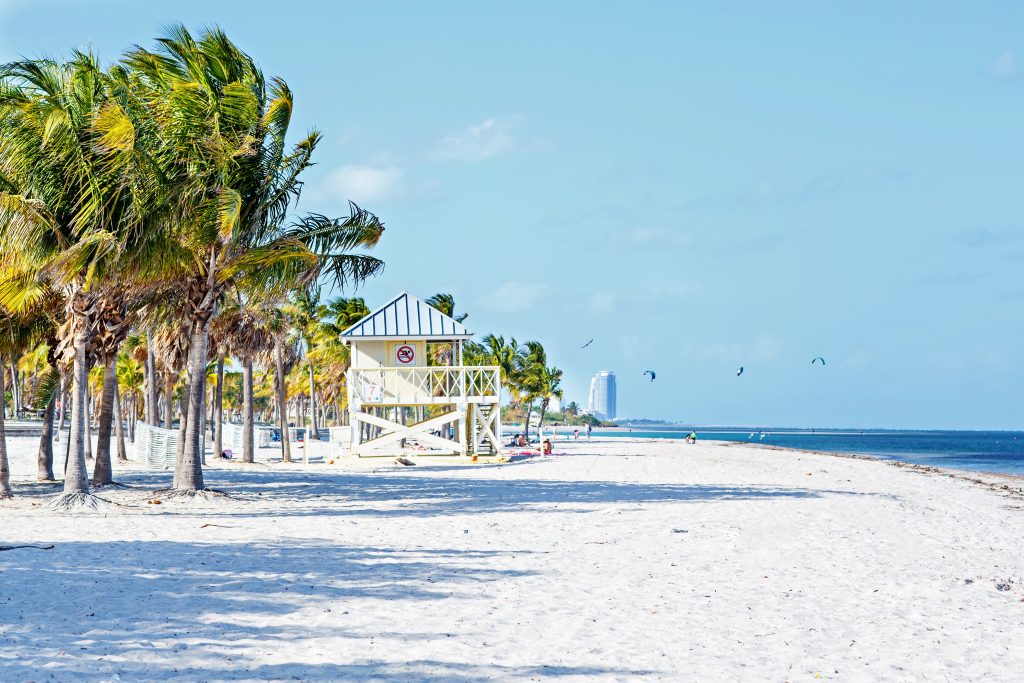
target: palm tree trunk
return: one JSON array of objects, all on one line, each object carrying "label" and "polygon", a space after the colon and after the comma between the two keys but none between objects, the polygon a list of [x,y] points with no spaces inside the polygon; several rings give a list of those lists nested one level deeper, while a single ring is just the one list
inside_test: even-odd
[{"label": "palm tree trunk", "polygon": [[530,418],[532,415],[533,403],[531,400],[528,404],[528,408],[525,419],[525,436],[528,443],[529,441]]},{"label": "palm tree trunk", "polygon": [[0,362],[0,499],[9,498],[12,494],[12,490],[10,484],[10,472],[7,453],[5,429],[5,416],[6,406],[1,404],[5,403],[5,372],[2,367],[2,362]]},{"label": "palm tree trunk", "polygon": [[53,439],[54,411],[59,392],[55,392],[43,412],[43,421],[37,460],[37,480],[42,481],[54,481],[53,464]]},{"label": "palm tree trunk", "polygon": [[18,372],[13,356],[9,363],[11,375],[11,389],[13,406],[12,407],[12,417],[17,421],[21,407],[21,393],[19,387]]},{"label": "palm tree trunk", "polygon": [[317,407],[315,395],[315,375],[312,361],[309,361],[309,368],[310,392],[310,418],[311,434],[307,434],[307,439],[312,439],[319,440],[318,426]]},{"label": "palm tree trunk", "polygon": [[89,486],[85,454],[86,441],[89,437],[88,422],[88,398],[87,394],[88,376],[88,365],[86,357],[86,330],[88,326],[88,314],[71,313],[86,319],[81,321],[74,339],[74,357],[72,375],[72,390],[71,429],[64,484],[64,495],[88,494]]},{"label": "palm tree trunk", "polygon": [[218,457],[222,454],[223,438],[223,396],[224,374],[224,355],[219,353],[217,367],[217,383],[214,402],[215,418],[214,424],[215,430],[214,456]]},{"label": "palm tree trunk", "polygon": [[[92,438],[93,426],[93,418],[95,411],[92,404],[93,400],[92,394],[87,383],[85,391],[85,450],[87,462],[93,460]],[[86,373],[87,375],[86,382],[88,382],[88,374],[90,367],[88,360],[86,362]]]},{"label": "palm tree trunk", "polygon": [[243,413],[242,417],[243,427],[243,446],[242,463],[254,463],[254,424],[253,401],[253,374],[251,358],[245,357],[243,361]]},{"label": "palm tree trunk", "polygon": [[156,358],[154,347],[155,339],[155,328],[151,326],[146,332],[147,355],[144,367],[146,392],[144,401],[145,413],[145,421],[152,426],[158,426],[159,422],[158,405],[158,399],[159,391],[157,383]]},{"label": "palm tree trunk", "polygon": [[116,353],[105,362],[103,380],[98,413],[98,436],[93,476],[93,486],[101,486],[113,483],[111,454],[110,450],[116,383]]},{"label": "palm tree trunk", "polygon": [[187,365],[185,394],[186,408],[181,417],[185,427],[183,435],[184,446],[176,463],[174,486],[176,490],[196,491],[205,488],[202,467],[202,437],[206,366],[209,338],[207,322],[195,322],[191,337]]},{"label": "palm tree trunk", "polygon": [[186,444],[186,433],[189,417],[189,390],[191,385],[190,374],[190,369],[186,368],[182,391],[182,396],[179,403],[180,407],[179,418],[178,439],[175,463],[183,458]]},{"label": "palm tree trunk", "polygon": [[173,425],[173,390],[177,379],[169,369],[166,369],[164,380],[164,429],[171,430]]},{"label": "palm tree trunk", "polygon": [[117,461],[120,463],[127,463],[128,459],[126,453],[126,448],[123,421],[123,413],[119,388],[115,372],[114,393],[114,402],[113,400],[115,434],[117,441]]},{"label": "palm tree trunk", "polygon": [[279,418],[279,425],[281,436],[282,461],[288,463],[292,462],[290,444],[288,424],[288,406],[287,408],[283,352],[280,340],[275,339],[275,386],[277,394],[277,399]]},{"label": "palm tree trunk", "polygon": [[59,443],[60,439],[60,435],[64,428],[68,411],[66,409],[70,396],[69,386],[66,378],[62,372],[60,386],[60,403],[59,418],[56,439]]},{"label": "palm tree trunk", "polygon": [[133,444],[135,440],[135,430],[137,415],[137,393],[133,393],[129,401],[128,426],[129,424],[129,439]]}]

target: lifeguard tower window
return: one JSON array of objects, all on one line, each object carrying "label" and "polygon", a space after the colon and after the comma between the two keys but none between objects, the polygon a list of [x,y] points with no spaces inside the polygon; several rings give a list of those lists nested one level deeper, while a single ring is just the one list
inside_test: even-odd
[{"label": "lifeguard tower window", "polygon": [[426,342],[426,357],[428,366],[443,366],[454,365],[454,352],[455,344],[451,342]]}]

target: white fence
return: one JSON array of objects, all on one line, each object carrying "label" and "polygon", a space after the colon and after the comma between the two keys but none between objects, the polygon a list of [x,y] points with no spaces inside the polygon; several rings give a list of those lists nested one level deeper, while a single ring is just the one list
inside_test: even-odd
[{"label": "white fence", "polygon": [[178,429],[169,430],[156,427],[140,421],[136,425],[134,448],[135,460],[144,464],[151,469],[170,469],[174,467],[178,441]]},{"label": "white fence", "polygon": [[[173,469],[177,453],[179,432],[177,428],[168,430],[139,421],[136,425],[136,436],[134,444],[134,459],[152,469]],[[223,449],[232,451],[234,457],[240,457],[243,449],[243,425],[225,422],[222,443]],[[274,441],[273,436],[277,430],[267,426],[255,426],[255,445],[260,448],[277,447],[280,443]],[[305,428],[289,428],[290,441],[296,442],[304,438]],[[213,445],[210,435],[205,436],[205,445],[208,449]]]},{"label": "white fence", "polygon": [[[224,433],[222,439],[223,449],[232,451],[232,453],[240,456],[243,448],[243,426],[238,423],[223,423]],[[255,446],[259,448],[279,447],[280,441],[275,441],[274,436],[278,431],[274,426],[256,425],[254,428]],[[289,431],[291,442],[296,442],[304,438],[305,429],[291,427]]]}]

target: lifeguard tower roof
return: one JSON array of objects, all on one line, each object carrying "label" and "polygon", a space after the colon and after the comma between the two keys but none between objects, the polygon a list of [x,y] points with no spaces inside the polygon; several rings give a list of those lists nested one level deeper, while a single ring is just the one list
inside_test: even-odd
[{"label": "lifeguard tower roof", "polygon": [[341,339],[348,341],[356,341],[372,339],[379,340],[433,339],[442,340],[469,340],[473,335],[462,324],[406,292],[402,292],[393,299],[368,315],[341,333]]}]

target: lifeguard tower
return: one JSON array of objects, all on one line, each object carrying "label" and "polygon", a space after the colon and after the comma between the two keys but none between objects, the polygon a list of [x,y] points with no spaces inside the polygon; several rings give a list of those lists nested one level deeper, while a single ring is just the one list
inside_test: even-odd
[{"label": "lifeguard tower", "polygon": [[[341,338],[351,351],[351,366],[347,373],[352,455],[363,457],[411,454],[476,456],[500,454],[500,403],[501,388],[499,368],[492,366],[463,366],[463,343],[473,335],[462,324],[409,294],[404,292],[341,333]],[[441,358],[446,364],[434,364]]]}]

